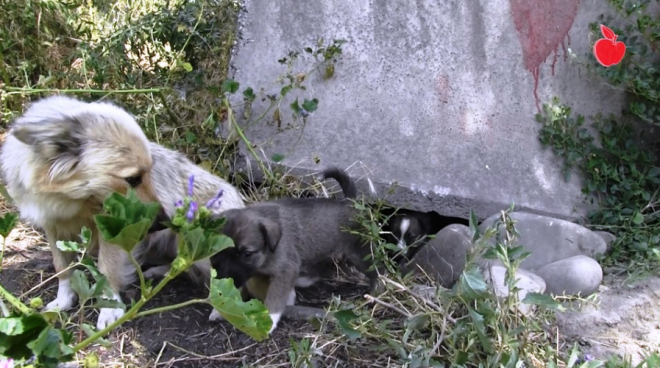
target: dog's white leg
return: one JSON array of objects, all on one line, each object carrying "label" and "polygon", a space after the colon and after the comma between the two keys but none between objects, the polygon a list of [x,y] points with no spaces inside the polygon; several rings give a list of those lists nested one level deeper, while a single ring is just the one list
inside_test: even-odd
[{"label": "dog's white leg", "polygon": [[[113,292],[112,299],[121,302],[120,291],[133,280],[136,272],[135,268],[131,263],[126,252],[117,246],[109,244],[100,241],[99,254],[99,270],[107,279],[109,285]],[[121,308],[101,308],[97,325],[97,329],[103,329],[117,320],[126,312]]]},{"label": "dog's white leg", "polygon": [[294,306],[296,301],[296,293],[295,289],[292,289],[289,295],[288,301],[287,302],[287,306]]},{"label": "dog's white leg", "polygon": [[58,309],[62,311],[72,308],[76,304],[78,296],[71,288],[70,281],[72,270],[63,271],[68,267],[75,256],[75,253],[67,252],[63,252],[58,248],[56,247],[57,237],[55,230],[45,229],[47,239],[53,258],[53,262],[56,272],[60,273],[58,277],[58,289],[56,299],[46,305],[45,310],[53,310]]},{"label": "dog's white leg", "polygon": [[320,278],[318,277],[311,277],[301,276],[296,279],[295,287],[296,286],[297,287],[306,288],[311,286],[320,280]]},{"label": "dog's white leg", "polygon": [[58,278],[58,286],[57,295],[56,299],[47,304],[45,308],[46,311],[58,310],[62,311],[67,310],[73,307],[77,299],[77,294],[73,291],[71,287],[69,278]]},{"label": "dog's white leg", "polygon": [[268,333],[270,335],[276,328],[281,317],[282,313],[280,312],[278,313],[270,313],[269,315],[272,321],[272,326]]},{"label": "dog's white leg", "polygon": [[[97,329],[101,330],[105,328],[116,321],[124,315],[124,310],[120,308],[101,308],[99,314],[97,325]],[[112,299],[122,303],[121,297],[118,293],[114,293]]]},{"label": "dog's white leg", "polygon": [[405,236],[409,228],[410,224],[410,220],[406,218],[401,221],[400,229],[400,238],[398,239],[398,243],[397,245],[398,249],[402,250],[406,247]]}]

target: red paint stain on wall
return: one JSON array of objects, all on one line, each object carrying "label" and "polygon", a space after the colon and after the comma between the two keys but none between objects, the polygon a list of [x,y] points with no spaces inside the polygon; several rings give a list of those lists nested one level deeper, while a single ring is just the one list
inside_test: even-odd
[{"label": "red paint stain on wall", "polygon": [[564,39],[568,39],[569,43],[568,33],[575,19],[580,0],[509,0],[512,11],[513,19],[522,48],[525,68],[531,72],[534,78],[534,95],[537,107],[540,112],[539,98],[537,93],[540,65],[554,52],[551,70],[553,76],[559,47],[561,46],[564,52],[564,60],[567,56]]}]

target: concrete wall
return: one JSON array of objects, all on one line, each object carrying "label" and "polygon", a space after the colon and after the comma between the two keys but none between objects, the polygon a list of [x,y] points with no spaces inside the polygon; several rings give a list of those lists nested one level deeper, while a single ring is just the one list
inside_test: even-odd
[{"label": "concrete wall", "polygon": [[[247,135],[255,143],[260,144],[268,158],[274,153],[285,153],[284,165],[315,171],[328,165],[351,166],[351,172],[357,179],[368,175],[382,189],[395,182],[404,187],[389,199],[395,203],[422,210],[436,210],[442,214],[464,216],[473,208],[482,219],[513,202],[521,208],[562,217],[573,217],[584,210],[578,179],[565,183],[560,171],[560,164],[550,151],[542,150],[537,135],[539,126],[534,117],[541,105],[555,95],[582,114],[619,112],[622,97],[597,78],[593,78],[568,55],[567,49],[584,59],[590,51],[589,23],[608,10],[606,2],[599,0],[355,0],[349,1],[247,0],[240,24],[240,38],[233,59],[233,76],[242,86],[265,87],[270,94],[282,88],[272,83],[286,69],[276,61],[290,51],[313,45],[318,38],[342,38],[348,41],[333,78],[324,82],[316,75],[307,83],[308,91],[301,98],[319,98],[319,108],[308,120],[301,138],[299,129],[276,134],[275,126],[263,124],[248,129]],[[265,104],[257,102],[252,106],[256,112],[263,111]],[[284,105],[283,118],[289,117],[288,104]]]}]

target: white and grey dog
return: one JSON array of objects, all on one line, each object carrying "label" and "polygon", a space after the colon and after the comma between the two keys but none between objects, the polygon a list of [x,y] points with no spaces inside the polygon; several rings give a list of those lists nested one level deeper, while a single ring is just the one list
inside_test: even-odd
[{"label": "white and grey dog", "polygon": [[[129,187],[134,188],[141,200],[160,202],[166,216],[171,217],[175,210],[175,203],[186,194],[189,175],[194,175],[194,198],[202,203],[214,198],[221,189],[223,193],[221,204],[214,212],[244,207],[244,200],[236,189],[224,180],[197,166],[180,153],[149,142],[132,115],[112,103],[89,103],[63,96],[52,96],[30,104],[24,114],[14,121],[0,153],[0,164],[9,195],[13,197],[22,219],[43,230],[50,247],[59,281],[57,298],[46,305],[46,309],[69,309],[75,305],[77,297],[70,285],[71,270],[69,266],[75,255],[56,248],[56,240],[76,240],[83,226],[93,229],[92,250],[98,251],[99,269],[107,278],[116,300],[121,300],[120,291],[134,280],[135,270],[124,251],[98,236],[93,216],[101,212],[104,199],[113,192],[126,193]],[[158,238],[175,236],[167,229],[150,235],[134,252],[140,263],[151,252],[147,247],[158,245]],[[122,309],[102,308],[97,323],[99,329],[104,328],[122,316]],[[209,260],[202,260],[195,265],[196,274],[209,275]],[[160,251],[176,252],[175,248]]]}]

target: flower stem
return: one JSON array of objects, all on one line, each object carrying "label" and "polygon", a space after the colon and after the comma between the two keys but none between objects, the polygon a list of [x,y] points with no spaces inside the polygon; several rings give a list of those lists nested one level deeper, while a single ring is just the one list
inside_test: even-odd
[{"label": "flower stem", "polygon": [[97,332],[73,347],[74,352],[77,352],[86,347],[118,326],[131,319],[137,315],[139,309],[155,295],[170,281],[180,274],[184,270],[176,270],[174,274],[169,274],[173,271],[171,269],[156,287],[149,293],[145,295],[129,310],[120,318],[102,330]]},{"label": "flower stem", "polygon": [[157,313],[159,313],[184,307],[194,304],[203,303],[207,304],[210,302],[206,299],[193,299],[187,301],[172,305],[165,306],[144,311],[138,313],[134,316],[137,318]]},{"label": "flower stem", "polygon": [[10,303],[13,307],[17,309],[22,313],[26,315],[33,313],[31,309],[20,301],[20,300],[7,290],[0,284],[0,295]]}]

